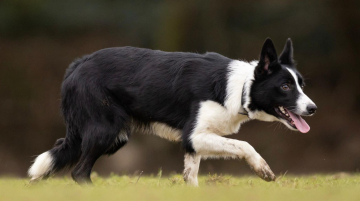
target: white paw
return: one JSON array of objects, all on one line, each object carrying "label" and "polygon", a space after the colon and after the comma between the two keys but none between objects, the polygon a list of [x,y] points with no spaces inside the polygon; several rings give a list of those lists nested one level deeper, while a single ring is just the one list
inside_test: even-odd
[{"label": "white paw", "polygon": [[276,176],[275,175],[272,171],[269,166],[263,158],[262,159],[260,155],[255,156],[257,157],[253,157],[247,160],[248,163],[253,171],[261,178],[266,181],[274,181],[276,180]]}]

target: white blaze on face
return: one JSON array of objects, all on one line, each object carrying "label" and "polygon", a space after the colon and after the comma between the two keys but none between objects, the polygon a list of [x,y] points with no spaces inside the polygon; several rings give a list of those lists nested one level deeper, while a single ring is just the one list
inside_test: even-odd
[{"label": "white blaze on face", "polygon": [[306,114],[308,113],[307,108],[308,105],[315,105],[313,101],[306,95],[304,93],[302,89],[299,85],[298,80],[298,78],[296,74],[292,69],[288,68],[287,69],[294,78],[296,85],[296,87],[299,93],[299,95],[298,99],[296,103],[296,113],[300,114],[298,115]]}]

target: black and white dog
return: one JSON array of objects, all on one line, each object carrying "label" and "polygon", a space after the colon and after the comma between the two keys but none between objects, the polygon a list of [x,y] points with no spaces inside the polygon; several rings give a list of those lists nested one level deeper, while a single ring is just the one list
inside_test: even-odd
[{"label": "black and white dog", "polygon": [[246,142],[225,138],[224,136],[237,133],[242,123],[254,119],[265,121],[279,121],[286,125],[289,129],[306,133],[311,127],[300,117],[313,115],[318,107],[303,92],[304,80],[294,66],[292,42],[288,39],[282,54],[278,57],[272,41],[268,38],[263,45],[259,61],[248,62],[230,59],[216,53],[201,54],[177,52],[166,52],[130,47],[110,48],[101,50],[73,62],[66,71],[62,85],[62,109],[67,131],[65,138],[58,139],[52,149],[38,156],[28,172],[32,181],[47,177],[64,168],[76,165],[71,175],[76,182],[91,182],[90,175],[93,165],[100,156],[113,154],[125,145],[134,131],[139,131],[154,134],[172,141],[182,141],[185,152],[185,167],[183,175],[186,182],[193,185],[198,185],[197,175],[201,158],[224,158],[245,159],[257,175],[267,181],[274,181],[276,177],[262,157]]}]

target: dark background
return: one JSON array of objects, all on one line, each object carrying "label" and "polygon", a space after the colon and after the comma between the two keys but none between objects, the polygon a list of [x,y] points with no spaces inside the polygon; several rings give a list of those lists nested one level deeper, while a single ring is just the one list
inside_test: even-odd
[{"label": "dark background", "polygon": [[[305,91],[317,105],[319,109],[314,117],[306,118],[312,129],[306,134],[294,132],[272,123],[254,121],[244,125],[238,134],[230,137],[247,141],[265,158],[276,174],[287,171],[292,174],[325,173],[342,171],[355,172],[360,168],[360,46],[360,1],[346,0],[314,1],[315,0],[235,1],[165,1],[143,0],[122,1],[68,0],[55,1],[35,0],[1,0],[0,5],[0,175],[12,175],[25,176],[27,170],[35,156],[51,148],[55,140],[65,135],[65,127],[60,112],[60,87],[65,69],[76,58],[102,48],[118,46],[133,46],[172,51],[186,51],[202,53],[209,51],[217,52],[234,59],[254,60],[258,58],[261,47],[266,37],[271,37],[279,53],[288,37],[292,38],[295,50],[295,59],[298,63],[298,68],[306,78],[307,86]],[[95,170],[102,175],[107,175],[111,172],[122,174],[132,174],[142,169],[145,174],[156,173],[161,166],[164,173],[181,172],[183,165],[183,152],[179,144],[171,143],[154,136],[135,134],[123,149],[111,157],[102,157],[96,165]],[[200,174],[216,173],[247,174],[251,171],[243,161],[210,160],[201,162]]]}]

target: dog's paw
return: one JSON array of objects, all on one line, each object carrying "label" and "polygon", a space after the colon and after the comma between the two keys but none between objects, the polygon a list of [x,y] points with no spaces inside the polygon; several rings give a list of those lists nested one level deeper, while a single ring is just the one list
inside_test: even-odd
[{"label": "dog's paw", "polygon": [[266,162],[259,154],[255,153],[256,154],[252,154],[250,158],[249,156],[247,159],[247,161],[252,170],[261,178],[266,181],[274,181],[276,180],[276,176],[275,175],[272,171],[269,166]]},{"label": "dog's paw", "polygon": [[253,166],[252,167],[253,171],[261,178],[266,181],[274,181],[276,180],[276,176],[275,175],[272,171],[269,166],[264,159],[261,158],[257,165]]},{"label": "dog's paw", "polygon": [[34,185],[40,182],[41,178],[34,178],[30,179],[30,180],[28,184],[29,185]]}]

